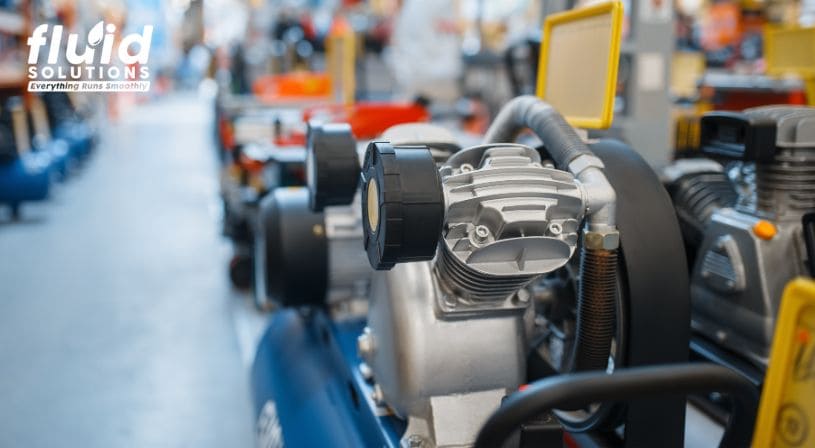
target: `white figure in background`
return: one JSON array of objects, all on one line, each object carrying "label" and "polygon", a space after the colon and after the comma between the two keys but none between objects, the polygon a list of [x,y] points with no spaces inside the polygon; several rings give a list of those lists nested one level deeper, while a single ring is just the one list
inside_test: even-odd
[{"label": "white figure in background", "polygon": [[395,20],[388,62],[401,93],[408,97],[422,95],[434,100],[453,101],[459,97],[458,82],[462,72],[461,39],[457,26],[458,18],[458,2],[454,0],[405,0]]}]

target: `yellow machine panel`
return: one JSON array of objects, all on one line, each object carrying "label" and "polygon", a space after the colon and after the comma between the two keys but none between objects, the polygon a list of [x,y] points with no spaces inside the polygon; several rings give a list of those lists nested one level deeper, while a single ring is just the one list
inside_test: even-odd
[{"label": "yellow machine panel", "polygon": [[781,448],[815,447],[815,281],[803,279],[795,279],[788,285],[783,296],[772,347],[770,362],[762,395],[753,446],[764,448],[774,447]]},{"label": "yellow machine panel", "polygon": [[768,26],[764,32],[764,53],[768,73],[777,76],[796,75],[802,78],[805,83],[808,105],[815,105],[815,27],[790,27]]}]

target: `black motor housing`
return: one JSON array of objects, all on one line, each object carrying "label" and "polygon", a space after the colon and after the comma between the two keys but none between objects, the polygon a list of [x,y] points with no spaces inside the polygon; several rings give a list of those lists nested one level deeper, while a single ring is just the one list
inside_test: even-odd
[{"label": "black motor housing", "polygon": [[325,218],[323,212],[312,212],[309,207],[309,193],[305,187],[277,188],[265,197],[259,205],[258,221],[258,230],[255,241],[255,293],[257,305],[267,309],[271,303],[281,306],[320,306],[325,304],[328,284],[328,246],[326,237]]}]

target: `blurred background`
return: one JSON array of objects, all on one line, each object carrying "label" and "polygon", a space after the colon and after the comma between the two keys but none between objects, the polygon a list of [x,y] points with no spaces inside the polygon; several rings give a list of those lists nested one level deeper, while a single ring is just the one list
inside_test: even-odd
[{"label": "blurred background", "polygon": [[[308,119],[350,122],[357,139],[371,139],[398,122],[431,120],[450,128],[462,141],[477,142],[500,107],[515,95],[534,93],[542,22],[547,15],[592,2],[564,0],[371,0],[367,1],[183,0],[0,0],[0,393],[0,446],[5,447],[235,447],[255,445],[255,430],[248,371],[269,309],[254,290],[251,205],[274,186],[301,185],[305,180],[303,147]],[[612,128],[591,135],[610,135],[631,143],[655,169],[699,151],[699,116],[709,110],[739,110],[764,104],[814,104],[815,0],[627,0]],[[148,92],[28,92],[28,39],[35,27],[45,23],[79,35],[82,45],[98,21],[116,25],[115,41],[153,26],[148,64],[150,87]],[[800,29],[793,44],[778,45],[777,33]]]}]

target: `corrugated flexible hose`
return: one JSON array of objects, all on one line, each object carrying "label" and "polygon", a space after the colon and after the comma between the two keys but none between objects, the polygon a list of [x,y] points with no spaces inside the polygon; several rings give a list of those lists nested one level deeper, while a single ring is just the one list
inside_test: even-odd
[{"label": "corrugated flexible hose", "polygon": [[584,247],[581,254],[577,318],[575,343],[572,353],[572,362],[571,371],[605,370],[607,366],[614,332],[617,282],[617,250],[588,249]]}]

